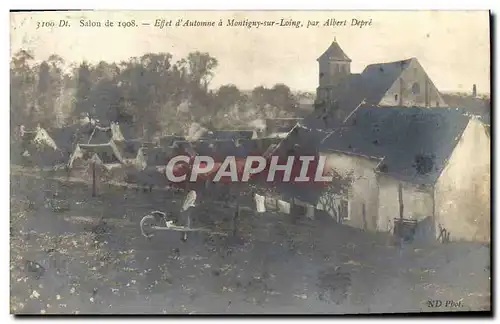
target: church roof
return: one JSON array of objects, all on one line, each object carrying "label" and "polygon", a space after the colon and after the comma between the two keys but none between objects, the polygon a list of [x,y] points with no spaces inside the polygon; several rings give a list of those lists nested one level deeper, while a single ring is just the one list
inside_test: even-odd
[{"label": "church roof", "polygon": [[330,46],[318,59],[318,61],[320,60],[327,59],[331,61],[344,61],[351,62],[351,60],[344,52],[336,41],[335,39]]},{"label": "church roof", "polygon": [[361,74],[361,79],[364,98],[368,104],[377,104],[383,98],[385,94],[396,81],[406,67],[408,67],[413,58],[404,60],[386,63],[372,64],[367,66]]},{"label": "church roof", "polygon": [[[410,64],[414,60],[418,62],[417,58],[412,58],[393,62],[381,63],[368,65],[361,74],[352,74],[347,77],[345,81],[336,87],[331,89],[333,97],[337,98],[334,104],[333,110],[339,108],[343,111],[347,112],[347,115],[359,106],[365,104],[372,105],[376,105],[380,102],[387,92],[398,79],[402,73]],[[303,124],[308,127],[324,129],[330,129],[336,127],[338,123],[343,121],[331,115],[331,109],[324,108],[321,112],[315,111],[309,116],[305,118]]]}]

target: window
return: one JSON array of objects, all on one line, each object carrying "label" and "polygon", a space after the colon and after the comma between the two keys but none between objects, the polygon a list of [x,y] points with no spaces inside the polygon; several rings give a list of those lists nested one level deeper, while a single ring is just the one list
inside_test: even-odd
[{"label": "window", "polygon": [[338,212],[339,221],[341,222],[345,220],[350,220],[349,205],[350,205],[349,201],[342,199],[341,198],[339,205],[337,206]]},{"label": "window", "polygon": [[398,96],[396,93],[394,97],[396,102],[398,101]]},{"label": "window", "polygon": [[436,107],[439,107],[439,101],[436,101]]},{"label": "window", "polygon": [[419,83],[416,82],[416,84],[415,82],[412,86],[412,92],[415,96],[416,95],[420,93],[420,87]]}]

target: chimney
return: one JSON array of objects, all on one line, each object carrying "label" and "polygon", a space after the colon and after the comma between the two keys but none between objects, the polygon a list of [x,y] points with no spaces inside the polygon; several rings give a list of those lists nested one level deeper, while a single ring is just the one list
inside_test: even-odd
[{"label": "chimney", "polygon": [[429,90],[429,85],[428,80],[429,79],[425,78],[425,86],[424,90],[425,94],[425,107],[428,108],[431,104],[430,105]]},{"label": "chimney", "polygon": [[400,87],[399,91],[400,89],[399,98],[399,106],[402,107],[403,105],[403,80],[400,76],[399,80],[400,82]]},{"label": "chimney", "polygon": [[472,93],[472,97],[476,97],[477,95],[477,89],[476,84],[473,84]]}]

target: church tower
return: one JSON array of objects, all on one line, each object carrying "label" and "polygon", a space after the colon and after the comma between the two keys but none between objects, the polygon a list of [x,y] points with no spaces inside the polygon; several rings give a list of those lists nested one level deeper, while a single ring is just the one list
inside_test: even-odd
[{"label": "church tower", "polygon": [[319,64],[319,86],[317,89],[317,93],[316,100],[318,104],[323,104],[331,102],[334,100],[333,96],[334,88],[341,84],[350,74],[350,66],[351,60],[343,51],[335,39],[334,40],[329,47],[317,60]]}]

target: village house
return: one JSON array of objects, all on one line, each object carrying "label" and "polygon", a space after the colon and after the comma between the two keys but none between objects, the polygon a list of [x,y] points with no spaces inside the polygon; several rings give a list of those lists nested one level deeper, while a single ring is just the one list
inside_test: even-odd
[{"label": "village house", "polygon": [[299,212],[310,218],[325,215],[345,224],[371,231],[393,231],[395,219],[402,218],[418,221],[418,236],[423,239],[437,238],[444,228],[453,240],[489,240],[490,227],[490,123],[471,114],[465,109],[448,108],[442,96],[416,58],[388,63],[368,65],[361,74],[351,74],[350,60],[335,40],[319,59],[319,86],[317,90],[316,110],[293,127],[270,154],[280,156],[303,155],[326,156],[325,172],[334,176],[331,184],[325,187],[312,184],[279,184],[275,186],[283,203],[288,203],[287,213]]},{"label": "village house", "polygon": [[19,145],[13,148],[12,153],[14,160],[19,162],[22,164],[34,165],[42,167],[53,166],[57,164],[64,163],[65,156],[56,143],[46,130],[38,125],[32,130],[26,130],[23,124],[20,128],[20,138]]},{"label": "village house", "polygon": [[111,169],[121,165],[124,161],[122,154],[116,145],[113,141],[102,144],[78,144],[75,149],[68,162],[69,169],[86,167],[90,164],[94,163],[102,165],[108,169]]},{"label": "village house", "polygon": [[[311,143],[317,143],[314,149],[320,155],[327,156],[325,172],[334,175],[333,183],[327,188],[310,186],[306,188],[291,184],[281,189],[288,199],[306,207],[325,212],[338,221],[356,227],[372,231],[391,231],[397,218],[413,219],[420,222],[419,233],[421,239],[437,238],[442,228],[446,229],[452,240],[489,240],[490,226],[490,141],[489,128],[479,119],[467,114],[466,110],[453,108],[433,109],[410,107],[396,107],[380,109],[376,106],[365,106],[357,109],[342,126],[337,128],[320,140],[322,132],[301,127],[296,127],[302,141],[281,142],[283,153],[292,147],[303,154],[312,154]],[[301,145],[308,143],[302,151]]]},{"label": "village house", "polygon": [[[366,104],[383,107],[395,106],[402,107],[416,106],[427,107],[446,107],[447,105],[439,91],[421,65],[416,57],[394,62],[370,64],[360,73],[351,73],[351,60],[344,52],[335,39],[328,49],[317,59],[319,66],[319,84],[316,97],[316,114],[310,114],[316,116],[323,113],[315,127],[328,128],[332,127],[332,123],[342,122],[346,118],[361,104]],[[329,112],[333,109],[333,114]],[[326,120],[327,116],[331,120]]]},{"label": "village house", "polygon": [[[112,123],[108,126],[103,126],[94,121],[89,122],[83,122],[80,124],[75,124],[61,128],[50,129],[50,133],[60,149],[69,158],[76,148],[76,144],[105,144],[112,140],[116,143],[120,142],[124,144],[119,146],[123,147],[130,147],[130,145],[125,145],[125,143],[140,142],[140,140],[132,139],[130,132],[130,127],[116,123]],[[137,153],[134,153],[127,153],[128,155]]]},{"label": "village house", "polygon": [[[67,164],[68,170],[67,176],[73,176],[88,180],[99,179],[120,181],[124,180],[126,176],[125,161],[119,149],[113,141],[102,144],[77,144],[75,149],[70,158]],[[98,184],[102,182],[99,180]]]},{"label": "village house", "polygon": [[265,137],[272,137],[283,138],[292,130],[295,125],[304,118],[266,118],[265,123]]}]

